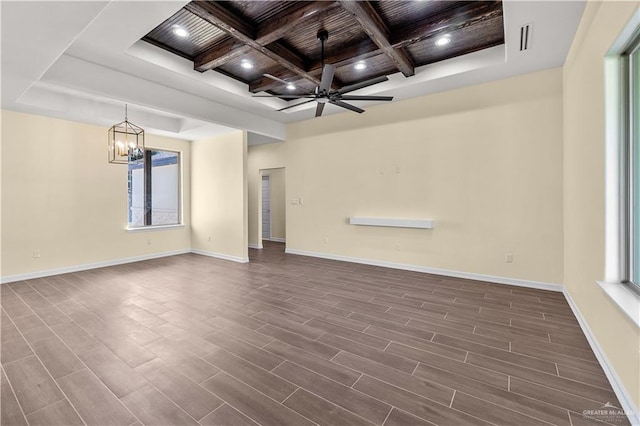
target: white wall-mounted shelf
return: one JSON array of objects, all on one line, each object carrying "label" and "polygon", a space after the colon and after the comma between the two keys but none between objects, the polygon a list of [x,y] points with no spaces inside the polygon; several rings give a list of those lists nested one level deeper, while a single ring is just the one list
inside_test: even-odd
[{"label": "white wall-mounted shelf", "polygon": [[374,226],[391,227],[416,228],[421,229],[429,229],[433,228],[433,221],[424,219],[412,219],[390,218],[366,217],[350,217],[348,222],[352,225]]}]

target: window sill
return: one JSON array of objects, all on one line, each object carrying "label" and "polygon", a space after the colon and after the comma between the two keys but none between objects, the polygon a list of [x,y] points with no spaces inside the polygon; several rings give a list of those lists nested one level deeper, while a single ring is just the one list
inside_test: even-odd
[{"label": "window sill", "polygon": [[640,329],[640,294],[630,287],[633,284],[629,284],[616,282],[610,283],[597,281],[600,287],[635,324]]},{"label": "window sill", "polygon": [[171,229],[180,228],[184,227],[184,224],[175,224],[173,225],[159,225],[155,226],[133,227],[127,227],[125,228],[127,232],[138,232],[155,231]]}]

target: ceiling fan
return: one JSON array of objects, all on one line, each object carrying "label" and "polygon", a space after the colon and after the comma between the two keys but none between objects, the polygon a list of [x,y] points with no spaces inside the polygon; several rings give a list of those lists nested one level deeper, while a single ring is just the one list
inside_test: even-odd
[{"label": "ceiling fan", "polygon": [[[320,84],[313,93],[302,94],[298,95],[254,95],[254,97],[276,97],[284,99],[308,99],[302,102],[279,109],[281,111],[311,102],[317,102],[315,117],[321,116],[325,105],[328,103],[362,114],[365,110],[343,101],[390,101],[394,98],[390,96],[380,96],[348,95],[347,93],[366,87],[383,82],[388,80],[387,76],[383,76],[343,87],[337,90],[332,90],[332,84],[336,68],[333,64],[324,64],[324,45],[328,37],[328,31],[321,31],[316,35],[321,42],[321,57],[323,66]],[[284,84],[289,87],[293,84],[270,74],[262,74],[266,77]]]}]

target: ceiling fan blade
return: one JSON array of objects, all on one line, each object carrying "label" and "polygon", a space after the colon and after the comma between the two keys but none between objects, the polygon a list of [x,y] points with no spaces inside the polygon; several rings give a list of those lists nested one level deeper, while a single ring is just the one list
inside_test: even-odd
[{"label": "ceiling fan blade", "polygon": [[376,84],[383,82],[388,81],[388,79],[385,75],[380,77],[351,85],[346,86],[342,88],[337,91],[338,93],[343,94]]},{"label": "ceiling fan blade", "polygon": [[358,113],[361,113],[366,112],[362,109],[354,106],[344,102],[335,100],[337,101],[329,100],[330,103],[341,107]]},{"label": "ceiling fan blade", "polygon": [[320,101],[317,105],[316,110],[315,117],[317,117],[321,116],[325,105],[325,103],[320,103]]},{"label": "ceiling fan blade", "polygon": [[319,91],[329,91],[331,88],[331,86],[336,69],[334,65],[326,64],[323,69],[320,86],[319,87]]},{"label": "ceiling fan blade", "polygon": [[392,101],[394,97],[390,96],[371,96],[351,95],[343,95],[345,96],[340,96],[338,100],[342,100],[355,101],[359,100],[364,101]]},{"label": "ceiling fan blade", "polygon": [[302,102],[299,103],[294,105],[290,105],[286,107],[277,110],[277,111],[281,111],[286,110],[290,108],[292,108],[308,103],[315,101],[315,99],[309,99],[309,100]]},{"label": "ceiling fan blade", "polygon": [[274,94],[276,95],[252,95],[252,97],[263,98],[274,98],[291,99],[310,98],[314,98],[315,100],[315,96],[311,94],[295,95],[280,95]]}]

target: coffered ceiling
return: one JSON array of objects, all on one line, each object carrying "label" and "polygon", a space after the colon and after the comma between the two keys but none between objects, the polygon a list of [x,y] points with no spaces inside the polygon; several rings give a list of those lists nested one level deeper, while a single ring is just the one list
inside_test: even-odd
[{"label": "coffered ceiling", "polygon": [[[110,2],[0,2],[2,42],[2,108],[108,126],[122,120],[125,102],[129,105],[129,118],[150,132],[188,139],[205,137],[237,129],[249,130],[252,143],[285,139],[285,123],[313,118],[312,104],[278,111],[290,102],[277,97],[255,98],[252,94],[289,94],[284,81],[293,83],[297,92],[310,92],[317,86],[322,67],[317,32],[322,29],[329,31],[324,61],[337,65],[335,87],[385,75],[389,80],[360,90],[353,94],[393,96],[395,101],[563,65],[584,8],[584,1],[506,1],[477,2],[429,1],[332,2],[252,1],[193,2],[180,1]],[[330,105],[324,115],[341,113],[357,115]],[[528,49],[521,49],[523,28],[528,27]],[[449,44],[435,43],[441,36],[447,36]],[[364,70],[353,67],[362,62]]]}]

